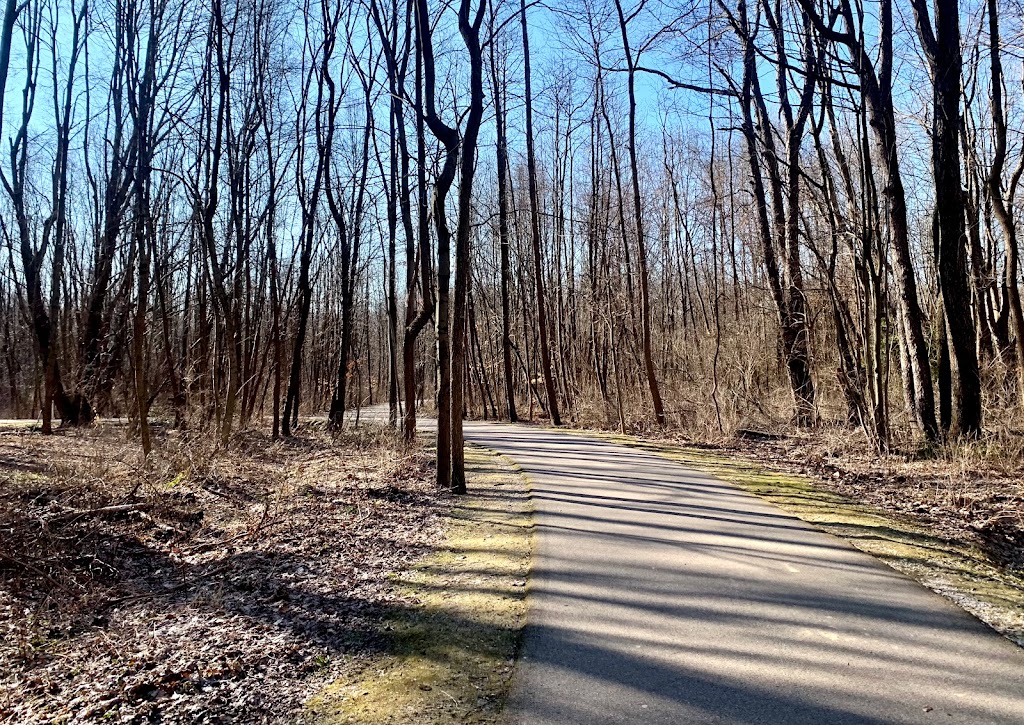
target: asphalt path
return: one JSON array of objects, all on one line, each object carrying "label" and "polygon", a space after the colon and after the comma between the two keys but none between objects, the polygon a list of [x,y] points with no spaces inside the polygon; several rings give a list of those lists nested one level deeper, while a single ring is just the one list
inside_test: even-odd
[{"label": "asphalt path", "polygon": [[[529,477],[535,514],[535,554],[528,587],[528,620],[506,713],[507,725],[755,725],[1024,724],[1024,651],[946,600],[843,542],[728,484],[665,459],[627,447],[545,428],[466,422],[466,439],[511,457]],[[384,410],[364,409],[365,418],[387,417]]]},{"label": "asphalt path", "polygon": [[536,550],[528,588],[528,621],[506,716],[510,725],[727,724],[808,725],[924,723],[1024,725],[1024,652],[951,603],[851,546],[728,484],[659,457],[619,445],[544,428],[472,422],[465,425],[467,440],[492,448],[516,461],[529,477],[535,513]]}]

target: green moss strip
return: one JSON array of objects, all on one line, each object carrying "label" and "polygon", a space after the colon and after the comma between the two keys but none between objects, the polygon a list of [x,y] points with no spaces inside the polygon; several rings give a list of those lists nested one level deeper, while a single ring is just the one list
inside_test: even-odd
[{"label": "green moss strip", "polygon": [[420,603],[416,607],[397,608],[383,623],[391,644],[388,651],[376,656],[353,680],[331,684],[307,704],[314,721],[326,725],[389,725],[496,722],[509,687],[515,656],[526,614],[525,590],[531,552],[531,512],[525,480],[507,461],[483,449],[466,447],[466,461],[469,495],[455,501],[445,540],[440,542],[436,551],[398,579],[402,594]]},{"label": "green moss strip", "polygon": [[837,536],[950,599],[1019,645],[1024,646],[1024,579],[994,566],[982,550],[974,546],[934,535],[920,525],[821,488],[812,478],[770,471],[756,462],[731,454],[727,458],[702,450],[661,443],[623,435],[586,431],[590,435],[650,452],[712,475],[760,497],[826,532]]}]

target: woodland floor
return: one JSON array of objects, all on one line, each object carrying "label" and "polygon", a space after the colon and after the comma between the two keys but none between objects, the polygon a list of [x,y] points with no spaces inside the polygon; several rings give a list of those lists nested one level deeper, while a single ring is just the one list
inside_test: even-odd
[{"label": "woodland floor", "polygon": [[305,701],[326,683],[349,674],[385,646],[381,623],[415,601],[391,577],[430,552],[452,500],[433,489],[429,454],[409,448],[381,429],[363,428],[336,440],[322,431],[307,432],[286,444],[258,434],[244,434],[227,455],[215,453],[207,442],[162,435],[148,465],[142,466],[135,443],[126,442],[124,429],[99,427],[47,436],[25,430],[0,431],[0,721],[15,723],[107,721],[128,722],[296,722]]}]

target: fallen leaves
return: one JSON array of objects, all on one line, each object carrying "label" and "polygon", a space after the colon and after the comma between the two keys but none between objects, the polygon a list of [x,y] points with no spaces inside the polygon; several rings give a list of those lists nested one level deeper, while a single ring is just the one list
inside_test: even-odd
[{"label": "fallen leaves", "polygon": [[[0,561],[0,719],[14,723],[99,721],[247,723],[294,722],[303,702],[325,680],[336,680],[382,646],[381,619],[393,608],[410,606],[392,580],[425,552],[441,526],[438,515],[449,503],[433,490],[425,455],[372,428],[336,441],[318,432],[284,444],[250,432],[230,454],[199,451],[195,445],[165,439],[154,462],[142,469],[117,431],[99,429],[47,437],[22,433],[0,436],[0,529],[7,557]],[[30,472],[17,464],[36,461]]]}]

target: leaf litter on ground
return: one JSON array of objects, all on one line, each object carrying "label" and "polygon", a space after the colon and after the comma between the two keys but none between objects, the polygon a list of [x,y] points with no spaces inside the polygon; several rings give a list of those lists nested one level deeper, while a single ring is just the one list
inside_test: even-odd
[{"label": "leaf litter on ground", "polygon": [[123,722],[251,723],[296,722],[309,695],[386,646],[379,626],[393,610],[416,605],[396,585],[393,578],[430,550],[450,501],[433,487],[429,455],[379,428],[365,427],[335,437],[310,427],[292,441],[275,441],[260,433],[244,433],[227,450],[217,451],[205,442],[164,432],[155,453],[144,464],[122,430],[103,426],[46,436],[30,431],[2,432],[0,442],[0,721],[15,723],[114,721]]}]

